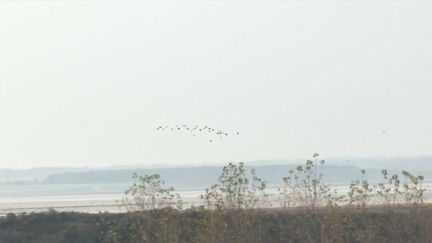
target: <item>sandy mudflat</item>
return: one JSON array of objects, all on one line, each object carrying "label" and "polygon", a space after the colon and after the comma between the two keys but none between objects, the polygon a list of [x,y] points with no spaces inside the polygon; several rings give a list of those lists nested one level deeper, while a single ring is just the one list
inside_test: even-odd
[{"label": "sandy mudflat", "polygon": [[[21,213],[40,212],[54,209],[57,211],[70,211],[90,213],[109,212],[124,212],[126,209],[120,206],[120,200],[123,195],[121,194],[87,194],[83,195],[73,195],[51,196],[43,196],[11,197],[0,197],[0,215],[5,215],[8,213]],[[192,205],[192,204],[197,205],[199,204],[198,196],[200,192],[190,191],[185,192],[180,192],[181,195],[186,207]]]},{"label": "sandy mudflat", "polygon": [[[4,216],[8,213],[26,213],[47,211],[51,209],[62,212],[65,211],[71,211],[89,213],[110,212],[114,213],[127,211],[124,207],[121,207],[121,199],[124,194],[120,193],[95,193],[79,194],[57,195],[34,195],[20,196],[18,191],[16,193],[7,195],[7,194],[0,195],[0,216]],[[183,201],[183,208],[187,208],[193,205],[198,206],[203,205],[203,202],[199,199],[199,195],[203,194],[205,191],[178,191]],[[274,188],[270,188],[267,192],[275,196],[272,200],[272,207],[276,207],[280,206],[280,202],[277,196],[277,190]],[[432,194],[429,189],[425,194],[426,202],[431,203],[432,201]],[[348,187],[344,186],[338,188],[341,193],[346,194],[348,190]],[[425,187],[430,188],[431,184],[426,184]]]}]

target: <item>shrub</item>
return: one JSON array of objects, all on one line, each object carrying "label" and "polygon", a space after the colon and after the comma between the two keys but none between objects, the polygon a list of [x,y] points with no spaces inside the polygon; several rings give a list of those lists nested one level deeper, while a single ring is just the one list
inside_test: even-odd
[{"label": "shrub", "polygon": [[268,195],[265,191],[266,187],[266,182],[261,179],[256,175],[256,171],[253,169],[250,170],[250,176],[247,176],[243,161],[239,163],[229,163],[228,165],[224,166],[221,174],[218,179],[218,183],[213,185],[209,188],[207,188],[204,195],[201,195],[201,199],[205,200],[209,208],[237,209],[246,208],[256,208],[264,205],[268,205]]},{"label": "shrub", "polygon": [[164,182],[160,179],[160,175],[158,174],[139,176],[135,173],[133,176],[134,181],[132,185],[125,193],[125,195],[122,200],[122,205],[131,211],[140,211],[170,207],[174,207],[180,209],[182,206],[182,202],[178,193],[174,193],[175,189],[172,187],[164,187]]}]

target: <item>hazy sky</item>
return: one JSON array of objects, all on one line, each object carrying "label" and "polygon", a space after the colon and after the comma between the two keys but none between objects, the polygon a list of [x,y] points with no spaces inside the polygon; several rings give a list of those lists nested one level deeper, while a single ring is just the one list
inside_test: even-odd
[{"label": "hazy sky", "polygon": [[[218,1],[70,2],[44,1],[0,2],[0,167],[71,166],[96,166],[137,163],[191,163],[279,158],[307,158],[315,152],[328,156],[401,156],[432,155],[432,2],[396,1],[334,1],[299,2],[291,1],[223,1]],[[210,143],[207,136],[157,132],[155,128],[161,124],[175,125],[184,123],[209,125],[228,130],[239,130],[242,134]]]}]

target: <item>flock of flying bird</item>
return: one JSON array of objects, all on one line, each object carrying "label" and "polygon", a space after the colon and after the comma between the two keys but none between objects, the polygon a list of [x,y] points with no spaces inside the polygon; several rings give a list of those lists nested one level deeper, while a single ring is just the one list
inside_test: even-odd
[{"label": "flock of flying bird", "polygon": [[[183,132],[188,132],[194,136],[199,133],[205,133],[212,136],[216,135],[217,136],[221,139],[230,135],[237,135],[241,134],[238,131],[234,133],[229,133],[223,130],[214,128],[206,125],[207,126],[198,126],[200,125],[191,126],[185,124],[182,125],[168,126],[169,125],[159,126],[155,130],[162,131]],[[210,138],[209,142],[213,142],[215,140],[211,139]]]}]

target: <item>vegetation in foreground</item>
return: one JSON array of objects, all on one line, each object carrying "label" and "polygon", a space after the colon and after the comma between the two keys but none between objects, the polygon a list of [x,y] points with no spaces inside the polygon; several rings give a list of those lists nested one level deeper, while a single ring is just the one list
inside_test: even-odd
[{"label": "vegetation in foreground", "polygon": [[243,163],[231,163],[224,167],[217,183],[209,187],[201,197],[203,205],[182,210],[182,200],[173,187],[166,187],[158,175],[134,176],[134,183],[126,192],[122,202],[129,212],[121,214],[102,213],[98,214],[64,213],[50,212],[18,215],[10,214],[0,220],[0,242],[42,242],[46,243],[57,242],[196,242],[322,242],[432,242],[432,207],[424,203],[425,190],[422,185],[423,177],[413,175],[406,171],[399,174],[390,175],[386,170],[382,171],[383,181],[372,185],[364,177],[352,182],[348,193],[341,193],[323,182],[320,171],[325,162],[318,159],[319,154],[314,154],[313,158],[289,173],[283,179],[284,185],[277,194],[268,194],[266,190],[266,182],[260,179],[254,171],[246,171]]},{"label": "vegetation in foreground", "polygon": [[167,209],[150,210],[142,213],[105,214],[90,214],[55,212],[38,213],[23,215],[10,215],[0,220],[0,243],[7,243],[70,243],[111,242],[213,242],[321,242],[387,242],[391,243],[422,242],[432,242],[432,207],[404,207],[375,207],[364,209],[349,208],[327,209],[322,209],[314,213],[305,209],[285,210],[278,209],[206,210],[199,208],[183,210]]}]

